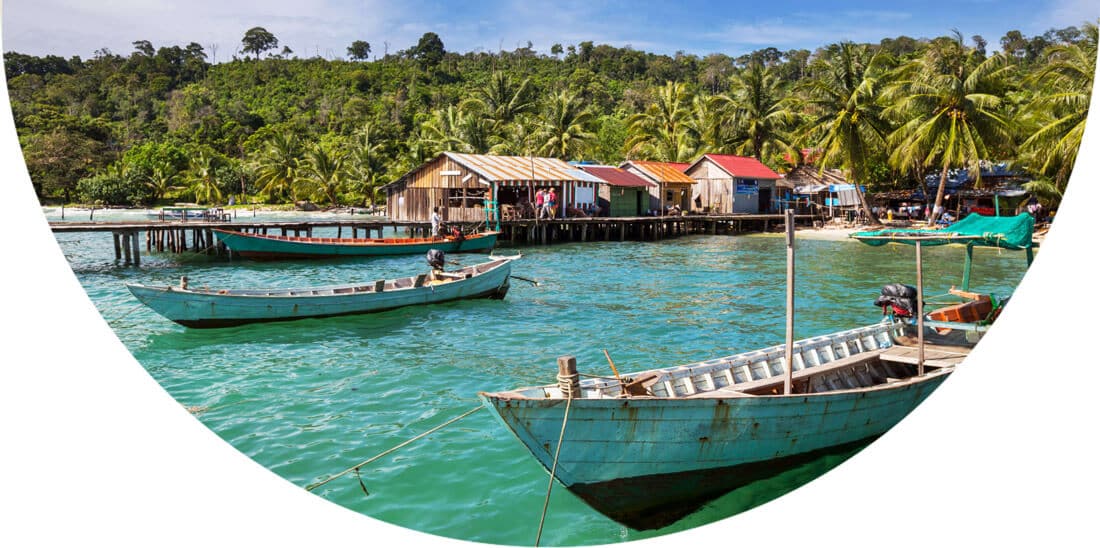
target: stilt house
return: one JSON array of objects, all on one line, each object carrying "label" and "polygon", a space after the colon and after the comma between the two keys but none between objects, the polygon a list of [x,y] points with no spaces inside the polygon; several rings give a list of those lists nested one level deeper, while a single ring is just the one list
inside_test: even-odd
[{"label": "stilt house", "polygon": [[705,154],[685,169],[685,173],[695,181],[692,198],[694,209],[699,209],[711,213],[770,213],[779,211],[777,187],[778,174],[754,158],[730,155],[712,154]]},{"label": "stilt house", "polygon": [[680,211],[691,211],[692,190],[696,181],[683,172],[691,165],[684,163],[630,160],[621,164],[620,168],[639,176],[655,185],[649,187],[650,202],[647,208],[664,213],[674,206],[678,207]]},{"label": "stilt house", "polygon": [[646,215],[650,208],[650,188],[657,185],[633,173],[617,167],[608,166],[583,165],[582,169],[606,182],[598,191],[600,210],[600,214],[613,217],[633,217]]},{"label": "stilt house", "polygon": [[439,207],[442,219],[451,222],[478,222],[493,216],[486,213],[487,205],[498,204],[503,219],[533,216],[536,190],[553,188],[558,196],[557,216],[566,218],[569,209],[589,206],[595,201],[597,188],[604,181],[563,161],[552,158],[486,155],[444,152],[382,188],[387,196],[387,214],[393,220],[428,221],[434,207]]}]

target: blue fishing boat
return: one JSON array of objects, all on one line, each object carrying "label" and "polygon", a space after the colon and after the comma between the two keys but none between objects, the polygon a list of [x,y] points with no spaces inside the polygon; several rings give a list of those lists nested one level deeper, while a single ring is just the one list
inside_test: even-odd
[{"label": "blue fishing boat", "polygon": [[354,256],[368,256],[424,254],[431,249],[438,249],[446,253],[465,252],[490,252],[495,246],[498,232],[492,231],[466,235],[423,238],[328,238],[251,234],[221,229],[213,229],[216,238],[228,248],[244,257],[259,260],[307,258],[324,258]]},{"label": "blue fishing boat", "polygon": [[414,305],[430,304],[462,299],[486,298],[503,299],[508,291],[511,262],[519,257],[501,257],[487,262],[451,271],[435,270],[431,273],[390,280],[379,280],[373,283],[288,289],[260,289],[256,290],[192,288],[183,279],[180,286],[149,286],[127,283],[127,288],[139,300],[167,319],[188,327],[199,328],[225,327],[251,323],[281,321],[371,313]]},{"label": "blue fishing boat", "polygon": [[[1005,302],[968,292],[972,246],[984,245],[1027,250],[1031,259],[1031,223],[1026,219],[974,219],[946,231],[883,231],[855,235],[873,246],[893,241],[916,246],[917,287],[889,283],[874,304],[884,307],[882,322],[800,341],[793,341],[793,222],[788,212],[788,338],[785,344],[691,364],[645,370],[620,376],[612,365],[615,378],[580,378],[574,357],[559,357],[557,384],[478,394],[483,403],[557,481],[602,514],[639,531],[667,526],[725,493],[829,454],[851,454],[893,427],[948,378],[969,353]],[[958,242],[968,245],[963,291],[952,292],[971,301],[940,308],[925,315],[920,246]]]}]

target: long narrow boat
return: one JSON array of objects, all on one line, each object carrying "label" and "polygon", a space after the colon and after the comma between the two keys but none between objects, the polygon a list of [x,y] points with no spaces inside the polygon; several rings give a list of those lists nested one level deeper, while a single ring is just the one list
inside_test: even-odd
[{"label": "long narrow boat", "polygon": [[461,299],[488,298],[503,299],[508,291],[511,262],[517,257],[504,257],[449,272],[439,272],[365,284],[269,290],[201,289],[165,286],[155,287],[127,283],[127,288],[143,303],[171,321],[193,328],[225,327],[253,323],[371,313],[413,305],[436,303]]},{"label": "long narrow boat", "polygon": [[[926,349],[925,374],[917,375],[914,343],[899,320],[794,342],[793,394],[784,395],[784,349],[782,345],[692,364],[626,374],[622,380],[586,379],[570,387],[568,371],[559,376],[559,384],[480,394],[481,399],[547,470],[554,470],[558,481],[596,510],[629,527],[641,530],[665,527],[725,493],[826,454],[849,451],[870,442],[900,421],[945,380],[969,350],[964,340]],[[566,427],[555,467],[554,459],[567,407]]]},{"label": "long narrow boat", "polygon": [[268,260],[294,258],[321,258],[328,257],[424,254],[430,249],[438,249],[446,253],[463,252],[490,252],[495,246],[498,232],[492,231],[467,235],[463,238],[447,237],[415,238],[328,238],[250,234],[222,229],[213,229],[216,238],[228,248],[244,257],[259,260]]},{"label": "long narrow boat", "polygon": [[[883,231],[852,235],[869,245],[902,242],[916,246],[918,287],[900,297],[916,299],[915,314],[896,315],[885,306],[881,323],[790,343],[790,388],[787,392],[787,345],[782,345],[691,364],[647,370],[612,379],[580,379],[574,358],[559,358],[557,384],[478,394],[482,401],[556,479],[596,510],[629,527],[641,530],[665,527],[725,493],[830,453],[843,454],[859,449],[895,425],[944,382],[989,327],[1003,303],[968,291],[973,246],[982,245],[1025,250],[1031,261],[1031,222],[1024,218],[969,218],[946,231]],[[924,314],[919,246],[966,243],[963,291],[954,293],[970,301]],[[793,231],[788,231],[789,252],[793,254]],[[894,296],[884,287],[883,296]]]}]

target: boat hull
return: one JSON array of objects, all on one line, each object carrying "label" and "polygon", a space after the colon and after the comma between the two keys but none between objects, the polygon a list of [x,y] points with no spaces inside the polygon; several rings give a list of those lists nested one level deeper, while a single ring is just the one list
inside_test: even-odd
[{"label": "boat hull", "polygon": [[[503,299],[509,289],[510,261],[506,260],[490,270],[469,278],[436,285],[385,290],[381,292],[367,291],[352,293],[338,293],[340,287],[323,289],[336,291],[331,294],[317,295],[266,296],[258,294],[219,294],[215,292],[189,292],[174,288],[127,285],[132,294],[142,302],[167,319],[185,326],[195,328],[227,327],[253,323],[287,321],[309,318],[319,318],[374,313],[408,306],[439,303],[463,299],[488,298]],[[314,290],[307,289],[292,292],[309,293]],[[356,286],[341,286],[348,289]]]},{"label": "boat hull", "polygon": [[[951,370],[938,370],[917,380],[866,389],[781,396],[686,398],[573,399],[555,474],[560,482],[598,511],[636,530],[662,527],[698,509],[703,504],[731,490],[827,454],[866,444],[896,424],[942,383]],[[547,470],[552,469],[567,402],[562,399],[504,398],[482,393],[483,400]]]},{"label": "boat hull", "polygon": [[489,252],[496,246],[497,232],[490,232],[470,235],[461,241],[451,238],[396,238],[386,239],[316,238],[258,235],[214,229],[215,237],[231,250],[244,257],[256,260],[268,260],[291,259],[424,254],[431,249],[437,249],[447,253],[478,252]]}]

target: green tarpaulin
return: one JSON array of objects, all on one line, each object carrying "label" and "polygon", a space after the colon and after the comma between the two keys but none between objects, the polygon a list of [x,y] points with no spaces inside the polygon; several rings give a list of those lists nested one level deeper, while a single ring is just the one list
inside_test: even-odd
[{"label": "green tarpaulin", "polygon": [[944,229],[898,229],[892,228],[875,231],[857,232],[850,236],[870,245],[882,245],[892,242],[912,244],[919,240],[922,245],[941,245],[953,243],[965,243],[1010,249],[1025,249],[1031,247],[1034,218],[1026,212],[1013,217],[1004,217],[988,216],[973,213]]}]

